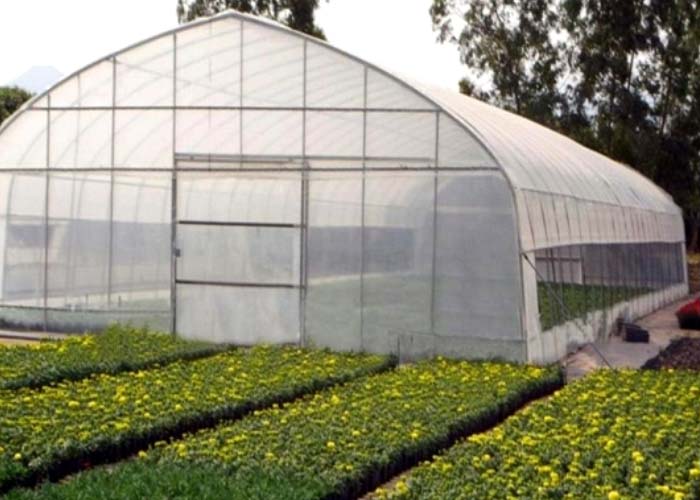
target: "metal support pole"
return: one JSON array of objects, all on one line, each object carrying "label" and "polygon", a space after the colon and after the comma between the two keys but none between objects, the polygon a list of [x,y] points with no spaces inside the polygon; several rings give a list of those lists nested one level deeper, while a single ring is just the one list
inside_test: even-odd
[{"label": "metal support pole", "polygon": [[438,222],[438,203],[439,181],[439,172],[438,168],[439,162],[439,150],[440,120],[441,115],[439,111],[435,115],[436,122],[435,127],[435,156],[434,165],[435,169],[433,187],[433,214],[432,249],[431,276],[430,301],[430,334],[436,336],[435,321],[436,293],[437,275],[437,254]]},{"label": "metal support pole", "polygon": [[113,266],[114,262],[113,255],[114,251],[113,247],[114,243],[114,203],[115,163],[115,135],[116,129],[115,125],[116,121],[115,113],[116,103],[116,80],[117,76],[116,65],[116,58],[112,56],[112,92],[111,101],[112,105],[111,114],[110,162],[110,183],[109,206],[109,229],[108,268],[107,291],[107,301],[108,309],[111,309],[112,299]]},{"label": "metal support pole", "polygon": [[[360,255],[360,288],[359,293],[360,315],[360,330],[359,328],[360,351],[364,350],[364,308],[365,304],[364,297],[365,286],[364,279],[366,268],[365,254],[366,250],[365,220],[366,216],[366,186],[367,164],[367,128],[368,82],[368,69],[365,65],[363,77],[363,135],[362,142],[361,203],[361,216],[360,239],[361,250]],[[397,343],[400,341],[397,336]]]},{"label": "metal support pole", "polygon": [[306,159],[306,138],[307,116],[306,108],[307,96],[307,51],[308,41],[305,39],[303,43],[303,90],[302,97],[303,101],[302,122],[302,159],[300,214],[301,219],[300,240],[300,265],[299,288],[299,338],[298,343],[302,346],[306,345],[305,313],[306,287],[308,239],[309,177],[309,165]]},{"label": "metal support pole", "polygon": [[49,210],[50,200],[50,177],[49,173],[50,163],[51,118],[51,94],[47,94],[47,103],[48,109],[46,112],[46,163],[45,186],[45,203],[44,226],[44,248],[43,269],[44,293],[43,302],[44,306],[43,315],[43,325],[44,331],[48,331],[48,296],[49,288],[48,269],[49,247],[49,218],[50,214]]},{"label": "metal support pole", "polygon": [[177,200],[178,192],[176,151],[177,129],[176,123],[177,115],[176,107],[177,101],[177,34],[173,33],[173,78],[172,87],[173,95],[172,132],[172,148],[173,158],[171,182],[171,295],[171,332],[173,336],[177,335],[177,260],[179,253],[177,246]]}]

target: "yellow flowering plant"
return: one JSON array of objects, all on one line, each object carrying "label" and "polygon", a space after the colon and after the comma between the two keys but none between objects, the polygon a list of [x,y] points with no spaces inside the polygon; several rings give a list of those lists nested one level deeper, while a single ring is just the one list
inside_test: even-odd
[{"label": "yellow flowering plant", "polygon": [[413,500],[436,499],[512,499],[519,498],[560,499],[642,500],[662,499],[679,500],[700,498],[700,449],[698,445],[700,406],[700,378],[694,372],[652,371],[623,371],[603,370],[571,384],[548,399],[534,403],[489,432],[473,436],[410,471],[402,479],[403,486],[374,492],[373,499]]},{"label": "yellow flowering plant", "polygon": [[101,469],[86,472],[63,484],[52,484],[35,491],[16,492],[8,498],[193,498],[298,499],[353,498],[387,480],[399,471],[430,456],[455,438],[490,426],[527,401],[560,387],[563,380],[559,369],[485,362],[478,363],[437,359],[400,367],[396,370],[362,378],[291,402],[258,411],[238,421],[198,432],[168,443],[158,443],[141,458],[121,464],[108,471]]},{"label": "yellow flowering plant", "polygon": [[99,333],[69,337],[63,340],[55,341],[50,340],[24,346],[0,346],[0,389],[13,389],[23,387],[38,387],[62,380],[77,380],[95,373],[115,373],[131,370],[144,369],[155,364],[162,365],[180,359],[195,359],[215,354],[226,350],[229,346],[200,342],[185,341],[166,333],[153,332],[146,329],[116,324]]},{"label": "yellow flowering plant", "polygon": [[113,375],[99,374],[80,381],[64,382],[38,389],[0,390],[0,493],[14,485],[35,480],[44,475],[59,475],[84,464],[117,459],[147,447],[150,443],[189,431],[211,426],[223,419],[239,417],[244,413],[370,373],[389,369],[394,363],[392,358],[354,354],[337,354],[326,351],[259,346],[251,349],[239,349],[191,362],[177,361],[164,367]]}]

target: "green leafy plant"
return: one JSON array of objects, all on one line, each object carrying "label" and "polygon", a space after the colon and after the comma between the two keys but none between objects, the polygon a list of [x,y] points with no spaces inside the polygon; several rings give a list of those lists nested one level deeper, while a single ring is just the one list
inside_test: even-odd
[{"label": "green leafy plant", "polygon": [[364,378],[305,397],[301,400],[258,411],[236,422],[205,430],[168,443],[159,443],[137,459],[112,468],[88,471],[63,484],[52,484],[35,491],[16,492],[11,498],[121,498],[168,498],[179,497],[272,499],[354,498],[422,459],[427,458],[459,436],[485,429],[532,398],[553,390],[562,384],[560,369],[493,363],[472,363],[438,359],[401,367],[397,370]]},{"label": "green leafy plant", "polygon": [[293,399],[303,394],[366,374],[390,368],[394,361],[386,357],[260,346],[250,349],[240,349],[192,362],[175,362],[162,368],[111,375],[101,374],[76,382],[64,382],[48,387],[0,392],[0,492],[20,483],[29,483],[44,475],[60,475],[90,463],[119,459],[158,440],[216,424],[223,419],[238,417],[254,409]]},{"label": "green leafy plant", "polygon": [[376,499],[470,499],[509,498],[568,499],[595,498],[615,500],[671,499],[676,500],[698,498],[700,491],[700,449],[697,445],[698,428],[697,417],[700,411],[700,382],[696,373],[665,371],[621,371],[603,370],[571,384],[548,399],[534,403],[489,432],[472,436],[442,454],[412,470],[388,490],[380,489],[372,496]]},{"label": "green leafy plant", "polygon": [[231,347],[209,343],[185,341],[166,333],[152,332],[146,329],[114,324],[101,333],[72,337],[58,341],[46,341],[25,346],[0,346],[0,389],[13,389],[21,387],[38,387],[62,380],[76,380],[84,378],[94,373],[114,373],[147,368],[156,364],[162,365],[181,359],[194,359],[212,355]]}]

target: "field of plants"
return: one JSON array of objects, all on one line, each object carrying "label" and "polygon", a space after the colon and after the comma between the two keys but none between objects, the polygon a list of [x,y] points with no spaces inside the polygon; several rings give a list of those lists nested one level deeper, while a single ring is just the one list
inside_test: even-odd
[{"label": "field of plants", "polygon": [[115,375],[97,374],[80,381],[66,381],[37,389],[27,388],[0,391],[0,493],[14,485],[30,482],[41,476],[56,474],[75,468],[83,461],[107,461],[126,456],[158,440],[215,424],[222,419],[237,417],[251,410],[290,400],[303,394],[363,375],[391,368],[393,360],[377,356],[365,356],[296,349],[257,347],[250,349],[239,349],[194,361],[178,361],[161,368],[127,372]]},{"label": "field of plants", "polygon": [[471,363],[436,359],[363,378],[310,395],[292,403],[273,406],[232,423],[205,430],[168,444],[159,443],[135,460],[118,467],[84,473],[67,483],[47,486],[39,491],[17,493],[16,497],[78,498],[119,498],[174,497],[288,499],[352,498],[435,453],[457,437],[480,431],[494,424],[529,400],[550,392],[562,384],[559,369],[491,363]]},{"label": "field of plants", "polygon": [[0,495],[9,499],[238,498],[268,500],[356,499],[367,493],[375,500],[527,498],[628,500],[665,498],[681,500],[700,499],[700,376],[697,372],[665,370],[601,371],[564,387],[561,369],[492,362],[468,362],[438,358],[396,367],[394,358],[288,347],[222,348],[179,341],[171,337],[116,326],[103,334],[0,351],[5,388],[0,388]]},{"label": "field of plants", "polygon": [[37,387],[62,380],[77,380],[95,373],[116,373],[129,370],[142,369],[158,364],[162,365],[180,359],[193,359],[208,356],[225,350],[226,346],[212,344],[201,342],[189,342],[178,339],[169,334],[148,332],[144,329],[140,329],[127,326],[113,325],[98,335],[75,336],[59,342],[47,341],[25,346],[0,346],[0,389],[11,389],[23,387]]},{"label": "field of plants", "polygon": [[700,421],[700,378],[696,372],[603,370],[569,385],[548,399],[534,403],[489,432],[472,436],[440,455],[414,469],[390,488],[377,490],[374,499],[570,498],[575,499],[593,498],[614,500],[672,499],[677,500],[700,498]]}]

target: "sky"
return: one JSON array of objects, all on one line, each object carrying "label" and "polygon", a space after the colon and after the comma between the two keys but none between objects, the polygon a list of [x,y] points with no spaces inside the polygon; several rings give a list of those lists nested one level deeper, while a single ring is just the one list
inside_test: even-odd
[{"label": "sky", "polygon": [[[0,0],[3,22],[0,32],[0,85],[9,83],[33,66],[52,66],[66,75],[106,55],[136,42],[177,26],[176,11],[176,0],[42,0],[26,1]],[[428,11],[432,0],[332,0],[326,4],[323,0],[317,15],[317,23],[323,28],[330,43],[393,72],[427,83],[455,89],[465,70],[460,64],[456,47],[436,43]]]}]

